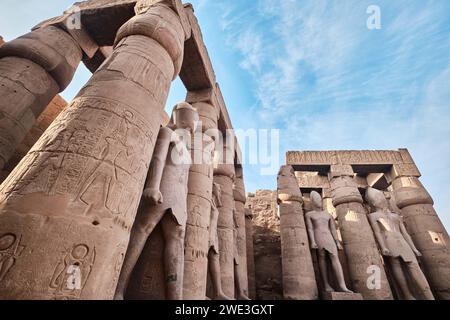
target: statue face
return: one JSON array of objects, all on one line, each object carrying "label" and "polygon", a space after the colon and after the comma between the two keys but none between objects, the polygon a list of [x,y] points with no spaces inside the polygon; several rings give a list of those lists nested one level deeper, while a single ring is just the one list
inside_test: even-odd
[{"label": "statue face", "polygon": [[385,197],[383,192],[373,188],[368,188],[366,192],[366,198],[367,202],[377,209],[388,209],[389,207],[387,200]]},{"label": "statue face", "polygon": [[315,210],[322,210],[323,208],[323,204],[322,199],[319,193],[315,191],[312,191],[310,195],[311,202]]},{"label": "statue face", "polygon": [[198,112],[194,110],[196,109],[184,108],[180,108],[182,109],[174,110],[174,112],[173,117],[175,125],[178,128],[187,130],[191,132],[195,132],[197,128],[199,120]]}]

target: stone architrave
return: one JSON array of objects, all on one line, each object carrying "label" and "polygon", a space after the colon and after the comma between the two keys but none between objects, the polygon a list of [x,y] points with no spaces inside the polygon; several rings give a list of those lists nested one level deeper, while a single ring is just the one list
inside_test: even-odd
[{"label": "stone architrave", "polygon": [[65,89],[70,82],[82,58],[82,52],[78,44],[68,33],[54,26],[49,26],[31,32],[4,44],[0,48],[0,112],[1,116],[0,125],[0,171],[15,152],[16,147],[20,144],[39,116],[45,108],[57,94]]},{"label": "stone architrave", "polygon": [[192,150],[192,157],[194,162],[190,169],[187,201],[188,211],[188,216],[186,229],[185,250],[184,299],[189,300],[203,300],[206,295],[208,266],[209,234],[213,181],[213,171],[214,139],[204,132],[210,129],[217,129],[217,124],[219,115],[213,104],[209,101],[194,101],[198,99],[187,99],[198,112],[201,126],[195,136],[191,146]]},{"label": "stone architrave", "polygon": [[243,177],[242,167],[235,167],[236,174],[236,178],[233,191],[235,203],[235,219],[237,227],[236,230],[236,246],[238,258],[238,264],[235,264],[236,272],[240,276],[234,281],[240,281],[239,286],[241,292],[236,292],[236,295],[239,300],[239,296],[244,299],[248,299],[248,287],[247,248],[246,237],[245,214],[245,206],[246,200],[245,187]]},{"label": "stone architrave", "polygon": [[[0,299],[109,299],[113,298],[128,243],[131,230],[140,200],[160,124],[160,115],[165,105],[172,80],[176,78],[182,64],[184,44],[186,37],[180,18],[176,11],[165,3],[159,3],[130,20],[120,28],[112,55],[105,61],[71,103],[57,118],[0,187],[0,238],[7,238],[13,248],[14,263],[8,265],[6,274],[0,280]],[[69,272],[80,274],[82,280],[79,286],[72,288],[67,281],[75,276]],[[53,74],[60,75],[57,63]],[[25,62],[21,60],[16,63],[26,68]],[[47,74],[42,81],[50,81]],[[49,59],[52,64],[61,61]]]},{"label": "stone architrave", "polygon": [[282,252],[283,286],[284,299],[301,300],[314,300],[318,298],[318,291],[311,254],[309,247],[309,243],[302,206],[303,200],[292,166],[282,166],[278,175],[278,199],[280,215],[281,242]]},{"label": "stone architrave", "polygon": [[[366,210],[363,205],[363,199],[353,179],[354,174],[351,165],[332,165],[329,175],[333,200],[333,206],[335,206],[344,248],[347,258],[352,289],[357,293],[361,293],[366,300],[382,300],[393,299],[392,294],[370,224],[367,217]],[[379,287],[376,282],[371,283],[369,288],[368,281],[371,274],[375,269],[380,278]]]},{"label": "stone architrave", "polygon": [[433,200],[427,191],[421,183],[417,176],[391,173],[392,182],[393,196],[397,207],[401,209],[401,213],[403,217],[406,228],[418,250],[421,252],[422,256],[420,259],[423,264],[425,273],[437,299],[450,300],[450,238],[435,210],[433,206]]},{"label": "stone architrave", "polygon": [[248,288],[249,298],[253,300],[256,299],[255,275],[254,247],[253,244],[253,229],[252,212],[250,208],[245,208],[245,218],[246,240],[246,246],[247,262],[248,284]]},{"label": "stone architrave", "polygon": [[233,186],[235,178],[235,174],[234,161],[224,155],[231,154],[231,150],[225,145],[222,158],[220,162],[214,165],[214,182],[220,185],[222,192],[222,207],[218,208],[219,210],[218,228],[220,265],[222,276],[222,289],[225,295],[231,298],[235,297],[234,270],[234,218],[233,220],[234,203]]}]

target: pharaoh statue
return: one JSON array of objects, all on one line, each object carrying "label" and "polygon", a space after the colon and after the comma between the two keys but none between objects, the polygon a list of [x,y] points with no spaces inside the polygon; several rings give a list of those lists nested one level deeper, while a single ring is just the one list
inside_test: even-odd
[{"label": "pharaoh statue", "polygon": [[377,190],[373,188],[368,188],[366,195],[366,200],[376,210],[369,215],[369,220],[382,253],[389,264],[395,280],[402,293],[404,299],[411,300],[415,300],[416,298],[411,291],[407,278],[411,279],[422,299],[430,300],[434,300],[430,287],[418,263],[416,256],[420,257],[421,253],[418,251],[413,242],[405,227],[401,216],[392,212],[389,208],[389,204],[382,191]]},{"label": "pharaoh statue", "polygon": [[213,185],[213,196],[211,202],[210,233],[209,241],[208,262],[208,266],[212,285],[214,293],[213,300],[231,300],[231,298],[226,296],[222,290],[221,277],[220,267],[219,250],[219,243],[217,230],[217,226],[218,222],[219,212],[218,208],[222,206],[221,196],[222,194],[221,186],[215,182]]},{"label": "pharaoh statue", "polygon": [[344,250],[338,238],[335,223],[331,215],[327,212],[323,210],[323,204],[321,196],[314,190],[310,195],[313,211],[308,212],[305,216],[306,224],[311,246],[312,249],[316,249],[318,252],[319,267],[324,286],[324,290],[327,292],[335,292],[334,288],[330,285],[328,277],[328,270],[327,255],[331,263],[332,270],[336,280],[339,292],[353,293],[346,286],[342,267],[338,255],[338,250]]},{"label": "pharaoh statue", "polygon": [[191,163],[191,157],[187,145],[191,141],[190,134],[195,131],[199,119],[197,111],[189,103],[181,102],[174,107],[171,124],[160,129],[151,162],[143,195],[143,200],[131,233],[131,237],[119,280],[115,298],[119,300],[123,298],[133,270],[141,254],[149,236],[160,222],[165,243],[164,254],[164,265],[167,299],[172,300],[181,300],[183,289],[184,251],[184,244],[187,215],[187,196],[188,176]]},{"label": "pharaoh statue", "polygon": [[240,262],[240,258],[237,245],[238,241],[238,230],[239,226],[236,218],[236,214],[240,214],[233,208],[233,218],[234,228],[233,232],[234,238],[233,244],[234,266],[234,277],[236,297],[237,300],[251,300],[246,294],[244,290],[244,276],[242,273],[242,268],[238,267]]}]

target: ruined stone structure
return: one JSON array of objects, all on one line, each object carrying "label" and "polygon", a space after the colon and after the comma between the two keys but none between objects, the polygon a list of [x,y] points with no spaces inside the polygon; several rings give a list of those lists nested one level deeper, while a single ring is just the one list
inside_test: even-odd
[{"label": "ruined stone structure", "polygon": [[[0,36],[0,166],[2,182],[0,189],[0,299],[249,299],[359,300],[364,299],[450,299],[450,238],[433,207],[433,200],[420,182],[420,173],[408,151],[289,151],[277,179],[277,190],[260,190],[246,195],[242,158],[239,145],[192,6],[177,0],[91,0],[76,4],[78,9],[40,23],[28,34],[3,44]],[[91,78],[68,106],[58,95],[71,81],[80,61],[93,73]],[[181,78],[186,90],[185,101],[178,103],[170,117],[164,112],[172,81]],[[215,294],[208,291],[212,272]],[[418,288],[409,287],[408,277],[414,280]]]},{"label": "ruined stone structure", "polygon": [[[214,128],[224,133],[232,127],[192,6],[177,0],[139,1],[119,0],[113,1],[93,0],[79,3],[76,17],[71,11],[39,24],[31,32],[0,47],[1,102],[0,110],[4,116],[0,128],[0,170],[4,167],[50,101],[69,84],[81,60],[94,74],[71,103],[65,108],[4,181],[0,189],[0,299],[113,299],[126,253],[131,230],[141,202],[141,197],[160,126],[166,122],[164,108],[172,80],[179,75],[187,90],[186,101],[196,109],[202,122],[201,133]],[[239,148],[233,136],[224,143],[231,162],[218,164],[212,169],[212,151],[206,151],[202,161],[192,166],[189,172],[184,268],[183,299],[204,299],[206,295],[208,233],[211,205],[212,180],[222,184],[224,206],[219,217],[219,243],[223,286],[229,296],[234,297],[234,248],[238,247],[243,262],[240,266],[246,269],[245,223],[243,218],[238,233],[239,243],[235,243],[233,228],[235,167],[240,168]],[[174,297],[165,291],[169,279],[148,278],[148,273],[161,272],[161,259],[153,260],[152,255],[158,255],[158,231],[148,239],[133,276],[138,285],[130,285],[130,298]],[[244,219],[244,211],[239,203],[238,212]],[[245,198],[239,197],[237,201],[244,204]],[[248,288],[246,276],[243,285]]]}]

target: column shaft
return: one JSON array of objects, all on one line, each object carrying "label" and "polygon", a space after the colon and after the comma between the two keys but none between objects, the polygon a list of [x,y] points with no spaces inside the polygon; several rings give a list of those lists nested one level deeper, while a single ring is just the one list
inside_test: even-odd
[{"label": "column shaft", "polygon": [[58,93],[65,89],[72,79],[76,69],[82,58],[82,52],[78,44],[68,33],[56,27],[50,26],[31,32],[5,44],[0,47],[0,112],[1,116],[0,125],[0,170],[13,154],[16,148],[24,138],[43,110]]},{"label": "column shaft", "polygon": [[[0,189],[0,237],[11,242],[11,263],[6,274],[0,281],[0,297],[4,299],[109,299],[113,297],[129,238],[130,231],[137,211],[160,123],[160,114],[165,104],[172,79],[178,74],[183,54],[184,33],[178,15],[166,5],[157,4],[144,13],[132,18],[118,32],[114,52],[97,71],[73,101],[58,117],[2,185]],[[69,285],[75,275],[82,280],[74,289]]]},{"label": "column shaft", "polygon": [[252,300],[256,299],[256,294],[255,271],[254,251],[253,240],[253,228],[252,213],[251,209],[245,208],[245,217],[246,239],[246,246],[247,262],[248,284],[248,290],[249,296]]},{"label": "column shaft", "polygon": [[234,206],[233,185],[235,173],[233,164],[221,164],[216,168],[214,170],[214,183],[218,183],[221,187],[222,191],[222,207],[218,208],[219,212],[218,225],[219,251],[221,274],[222,274],[221,279],[223,292],[229,297],[235,297],[234,272],[234,225],[233,216]]},{"label": "column shaft", "polygon": [[283,285],[283,295],[285,299],[300,300],[313,300],[318,298],[318,292],[308,238],[302,206],[303,200],[294,172],[291,166],[283,166],[278,176],[278,197],[280,217],[280,224],[282,259]]},{"label": "column shaft", "polygon": [[[351,282],[353,290],[363,295],[364,299],[381,300],[392,299],[392,293],[386,275],[379,251],[371,228],[367,218],[367,213],[363,205],[363,199],[353,179],[353,172],[351,166],[339,166],[336,168],[331,168],[330,178],[333,200],[333,205],[336,209],[341,234],[344,248],[347,258]],[[368,285],[368,280],[371,274],[370,270],[375,267],[378,271],[380,287]]]},{"label": "column shaft", "polygon": [[422,255],[421,260],[430,285],[437,298],[445,300],[450,300],[450,252],[449,248],[450,240],[449,236],[437,214],[433,206],[433,200],[421,183],[417,177],[408,177],[398,176],[392,183],[395,201],[403,216],[406,228],[412,239],[415,245]]},{"label": "column shaft", "polygon": [[[191,167],[189,174],[188,195],[187,201],[188,213],[185,242],[184,299],[189,300],[201,300],[205,299],[206,295],[208,264],[209,236],[209,229],[211,209],[213,178],[213,166],[212,161],[214,146],[214,142],[206,135],[201,136],[197,134],[197,140],[193,145],[193,152],[192,156],[194,163]],[[201,133],[209,129],[217,129],[218,114],[215,107],[211,103],[187,101],[192,103],[193,107],[198,111],[201,124],[202,124]],[[196,149],[195,143],[203,142],[200,150]]]},{"label": "column shaft", "polygon": [[241,285],[245,294],[248,295],[248,289],[247,254],[246,230],[245,219],[245,204],[246,200],[244,183],[242,175],[242,169],[236,169],[237,175],[233,192],[234,192],[235,208],[235,218],[238,226],[237,231],[237,252],[239,256],[239,264],[235,267],[240,269],[240,273],[242,276],[241,282],[242,281]]}]

